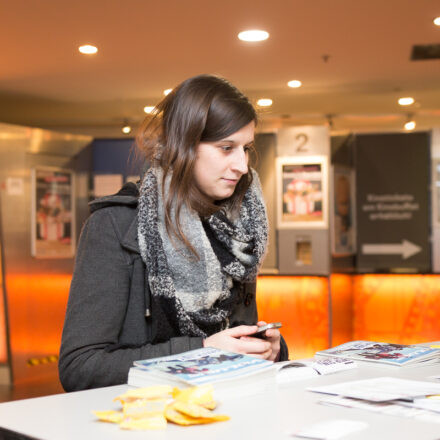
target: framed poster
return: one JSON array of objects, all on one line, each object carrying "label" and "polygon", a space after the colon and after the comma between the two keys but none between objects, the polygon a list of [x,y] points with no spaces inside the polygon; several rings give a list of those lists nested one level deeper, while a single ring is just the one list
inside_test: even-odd
[{"label": "framed poster", "polygon": [[333,216],[332,227],[332,254],[341,256],[354,254],[356,252],[355,239],[355,198],[354,172],[350,167],[339,165],[334,165],[333,170],[333,206],[331,211]]},{"label": "framed poster", "polygon": [[32,256],[39,258],[73,258],[75,251],[75,232],[74,189],[73,174],[70,170],[48,167],[37,167],[32,170],[32,191],[31,248]]},{"label": "framed poster", "polygon": [[298,228],[302,229],[315,228],[326,228],[328,225],[328,215],[327,164],[327,160],[325,156],[304,156],[300,157],[283,157],[277,158],[277,209],[278,229]]}]

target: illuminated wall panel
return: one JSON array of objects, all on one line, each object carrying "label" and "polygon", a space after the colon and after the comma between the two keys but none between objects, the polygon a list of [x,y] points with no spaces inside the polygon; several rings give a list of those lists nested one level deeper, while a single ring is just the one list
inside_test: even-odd
[{"label": "illuminated wall panel", "polygon": [[352,340],[353,336],[353,278],[351,275],[341,274],[332,274],[330,278],[331,288],[332,327],[331,344],[333,346],[341,344]]},{"label": "illuminated wall panel", "polygon": [[354,315],[353,320],[353,338],[400,343],[404,344],[440,340],[440,276],[434,275],[356,275],[353,280]]},{"label": "illuminated wall panel", "polygon": [[327,277],[299,276],[292,277],[284,276],[260,276],[257,282],[257,301],[260,319],[268,322],[281,321],[283,325],[282,333],[288,345],[291,359],[310,357],[317,351],[328,347],[329,334],[328,329],[329,324],[328,315],[328,281]]},{"label": "illuminated wall panel", "polygon": [[34,358],[38,359],[45,358],[49,355],[58,355],[68,295],[71,279],[71,274],[60,274],[40,273],[36,274],[11,274],[6,278],[8,290],[9,310],[10,336],[14,377],[14,383],[33,379],[37,377],[57,377],[57,367],[56,363],[39,364],[33,367],[29,366],[29,359]]},{"label": "illuminated wall panel", "polygon": [[[257,299],[260,319],[270,322],[280,320],[283,324],[282,333],[289,347],[291,358],[303,358],[312,356],[316,351],[327,348],[329,339],[328,291],[330,282],[332,298],[332,346],[351,340],[358,339],[405,343],[413,343],[440,340],[440,275],[352,275],[333,274],[330,278],[307,276],[262,276],[258,278]],[[56,374],[56,364],[29,367],[28,362],[30,354],[36,358],[58,353],[71,276],[70,274],[23,274],[11,274],[7,279],[10,304],[11,344],[14,353],[13,360],[15,369],[23,379],[28,376],[27,369],[38,370],[43,375]],[[6,347],[3,342],[1,355],[6,359]],[[0,342],[5,338],[1,332]]]}]

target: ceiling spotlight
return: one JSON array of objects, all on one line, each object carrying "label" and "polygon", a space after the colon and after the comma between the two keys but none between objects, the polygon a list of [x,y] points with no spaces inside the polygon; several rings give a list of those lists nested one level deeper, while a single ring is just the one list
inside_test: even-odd
[{"label": "ceiling spotlight", "polygon": [[165,96],[169,94],[169,92],[170,94],[172,90],[170,87],[169,89],[165,89],[163,92],[163,93]]},{"label": "ceiling spotlight", "polygon": [[129,124],[127,120],[125,120],[123,124],[123,125],[122,129],[121,129],[124,134],[128,134],[131,133],[132,129],[132,128]]},{"label": "ceiling spotlight", "polygon": [[414,119],[414,114],[412,113],[408,113],[407,116],[406,122],[404,125],[404,129],[407,131],[411,131],[415,129],[416,125],[416,123]]},{"label": "ceiling spotlight", "polygon": [[288,82],[287,85],[292,88],[298,88],[302,86],[302,82],[298,80],[292,80]]},{"label": "ceiling spotlight", "polygon": [[433,22],[436,26],[440,26],[440,16],[438,17],[436,17],[433,21]]},{"label": "ceiling spotlight", "polygon": [[150,114],[153,113],[153,112],[155,108],[154,106],[145,106],[144,109],[143,109],[146,114]]},{"label": "ceiling spotlight", "polygon": [[262,98],[257,101],[257,105],[261,107],[267,107],[271,106],[273,102],[272,99]]},{"label": "ceiling spotlight", "polygon": [[79,52],[83,54],[88,54],[88,55],[97,53],[98,52],[98,48],[95,46],[87,44],[88,45],[83,45],[78,48]]},{"label": "ceiling spotlight", "polygon": [[414,98],[412,97],[403,97],[398,99],[398,104],[402,106],[406,106],[410,105],[414,103]]},{"label": "ceiling spotlight", "polygon": [[410,131],[414,130],[416,126],[416,122],[413,120],[408,120],[404,125],[404,129],[408,131]]},{"label": "ceiling spotlight", "polygon": [[263,41],[269,38],[269,33],[263,30],[245,30],[247,31],[243,31],[238,34],[238,38],[243,41],[250,42],[254,42]]}]

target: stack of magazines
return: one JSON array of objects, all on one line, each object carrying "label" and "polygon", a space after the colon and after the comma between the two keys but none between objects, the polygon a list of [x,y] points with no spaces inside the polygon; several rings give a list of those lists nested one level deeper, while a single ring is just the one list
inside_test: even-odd
[{"label": "stack of magazines", "polygon": [[223,351],[215,348],[207,347],[170,356],[136,361],[129,371],[127,384],[132,386],[143,387],[158,383],[164,383],[180,387],[202,385],[208,383],[214,384],[216,390],[225,390],[232,387],[236,391],[243,391],[243,394],[251,394],[273,388],[276,384],[276,368],[274,362],[241,354]]},{"label": "stack of magazines", "polygon": [[366,361],[398,366],[417,365],[426,365],[432,363],[440,362],[440,349],[421,345],[407,345],[367,341],[352,341],[335,347],[317,352],[315,356],[337,357],[359,361]]}]

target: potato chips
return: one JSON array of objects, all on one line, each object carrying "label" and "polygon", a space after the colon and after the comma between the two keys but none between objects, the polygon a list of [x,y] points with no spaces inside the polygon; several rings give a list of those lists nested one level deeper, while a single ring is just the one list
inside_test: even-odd
[{"label": "potato chips", "polygon": [[181,389],[165,385],[158,385],[149,387],[130,390],[112,400],[121,402],[122,409],[118,411],[114,410],[104,411],[93,411],[94,415],[101,421],[119,424],[121,429],[134,430],[157,430],[166,429],[167,421],[184,426],[212,423],[229,420],[228,416],[211,412],[216,406],[213,396],[213,385],[206,385]]}]

